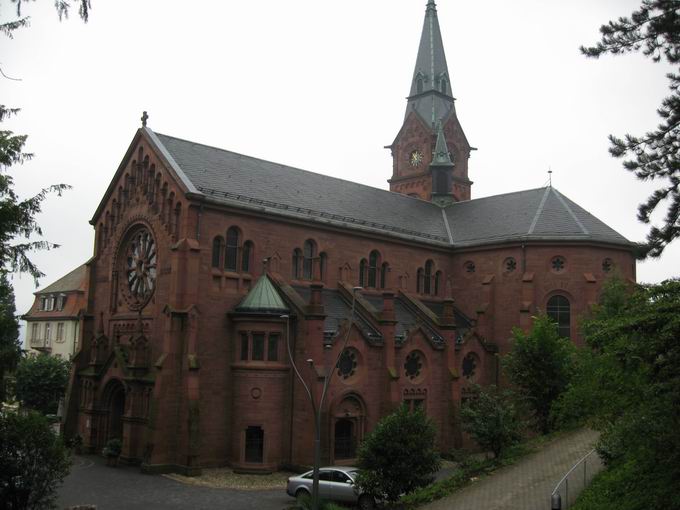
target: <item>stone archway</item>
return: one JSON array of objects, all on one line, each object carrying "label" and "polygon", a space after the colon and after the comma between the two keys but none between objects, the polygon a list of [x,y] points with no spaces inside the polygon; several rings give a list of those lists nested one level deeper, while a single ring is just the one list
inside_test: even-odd
[{"label": "stone archway", "polygon": [[105,394],[104,404],[107,416],[106,431],[104,442],[116,438],[122,441],[124,432],[123,427],[123,417],[125,413],[125,407],[126,401],[125,389],[122,383],[117,380],[112,380],[107,386]]},{"label": "stone archway", "polygon": [[332,459],[333,463],[338,463],[342,464],[351,461],[355,459],[358,445],[363,437],[365,424],[365,407],[361,398],[357,395],[352,393],[342,397],[337,404],[333,406],[331,435]]}]

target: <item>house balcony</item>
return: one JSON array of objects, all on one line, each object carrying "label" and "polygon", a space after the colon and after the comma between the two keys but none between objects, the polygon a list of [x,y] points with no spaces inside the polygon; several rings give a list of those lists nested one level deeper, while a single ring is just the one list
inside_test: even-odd
[{"label": "house balcony", "polygon": [[29,343],[31,348],[39,351],[50,352],[51,350],[51,346],[50,341],[43,338],[31,338]]}]

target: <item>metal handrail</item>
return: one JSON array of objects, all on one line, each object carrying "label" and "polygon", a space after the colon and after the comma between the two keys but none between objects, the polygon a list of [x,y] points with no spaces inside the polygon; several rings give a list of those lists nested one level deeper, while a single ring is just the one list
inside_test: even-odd
[{"label": "metal handrail", "polygon": [[[575,464],[571,468],[562,478],[555,487],[551,494],[551,510],[566,510],[570,507],[569,492],[569,478],[571,474],[575,472],[578,467],[582,464],[583,466],[583,488],[584,490],[588,483],[588,458],[596,452],[594,448],[583,457]],[[562,508],[562,500],[560,492],[560,488],[564,484],[565,490],[565,502],[566,506]],[[591,471],[591,476],[598,470],[595,466]]]}]

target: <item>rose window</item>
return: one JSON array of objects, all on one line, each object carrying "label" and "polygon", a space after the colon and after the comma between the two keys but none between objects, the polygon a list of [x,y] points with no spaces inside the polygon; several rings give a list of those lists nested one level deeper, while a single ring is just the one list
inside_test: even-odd
[{"label": "rose window", "polygon": [[411,352],[406,358],[404,365],[405,372],[407,377],[414,379],[418,377],[421,373],[423,366],[421,355],[417,352]]},{"label": "rose window", "polygon": [[473,273],[476,271],[476,267],[474,262],[470,261],[467,261],[464,265],[465,271],[468,273]]},{"label": "rose window", "polygon": [[613,268],[614,264],[611,258],[605,258],[602,263],[602,270],[605,272],[610,272]]},{"label": "rose window", "polygon": [[515,259],[511,257],[505,259],[504,264],[504,269],[506,273],[510,273],[515,271],[517,267],[517,263]]},{"label": "rose window", "polygon": [[466,379],[470,379],[474,377],[476,372],[477,364],[476,356],[470,353],[463,359],[462,367],[463,375]]},{"label": "rose window", "polygon": [[566,265],[566,262],[564,258],[565,257],[557,256],[551,260],[551,267],[554,272],[561,272],[565,269]]},{"label": "rose window", "polygon": [[338,375],[346,379],[350,377],[356,373],[357,365],[357,352],[351,349],[345,349],[341,355],[337,365],[338,371]]},{"label": "rose window", "polygon": [[136,309],[143,307],[149,300],[155,289],[157,269],[157,252],[155,242],[149,230],[143,228],[136,231],[127,243],[124,249],[124,271],[127,287],[125,294],[131,308]]}]

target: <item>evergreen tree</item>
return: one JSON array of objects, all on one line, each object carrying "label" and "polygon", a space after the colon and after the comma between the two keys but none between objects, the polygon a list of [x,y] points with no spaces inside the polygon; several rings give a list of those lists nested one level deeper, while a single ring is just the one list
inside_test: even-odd
[{"label": "evergreen tree", "polygon": [[64,395],[68,382],[70,367],[70,362],[42,353],[38,355],[28,355],[19,361],[16,371],[16,396],[23,406],[40,412],[44,414],[53,414],[57,412],[59,399]]},{"label": "evergreen tree", "polygon": [[19,326],[16,314],[14,295],[13,290],[4,272],[0,272],[0,403],[4,401],[6,397],[4,377],[8,371],[12,371],[18,363],[21,352],[21,346],[19,340]]},{"label": "evergreen tree", "polygon": [[[641,136],[625,135],[624,139],[610,134],[610,153],[617,158],[625,158],[624,167],[635,174],[641,181],[658,180],[663,184],[638,209],[638,220],[649,224],[651,215],[660,203],[669,201],[663,225],[651,227],[641,252],[642,256],[659,257],[667,245],[680,235],[680,74],[668,73],[670,95],[665,98],[657,111],[662,120],[656,129]],[[628,17],[622,17],[601,27],[602,39],[593,47],[581,47],[582,53],[589,57],[597,58],[605,54],[621,54],[639,52],[657,62],[663,61],[675,66],[680,64],[680,0],[642,0],[640,7]]]}]

